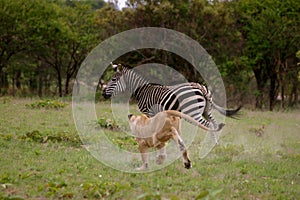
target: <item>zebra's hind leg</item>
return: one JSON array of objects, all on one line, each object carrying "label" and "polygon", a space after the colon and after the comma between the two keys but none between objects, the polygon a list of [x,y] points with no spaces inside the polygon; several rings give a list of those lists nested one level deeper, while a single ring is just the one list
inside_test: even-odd
[{"label": "zebra's hind leg", "polygon": [[219,143],[217,137],[216,132],[210,132],[211,137],[215,144],[218,145]]},{"label": "zebra's hind leg", "polygon": [[[214,118],[211,113],[212,112],[204,112],[204,117],[207,119],[203,119],[201,116],[200,123],[204,123],[203,124],[211,129],[217,130],[221,129],[224,125],[225,124],[221,124],[219,125]],[[210,131],[210,134],[212,139],[215,144],[218,144],[217,136],[215,131]]]},{"label": "zebra's hind leg", "polygon": [[[212,131],[210,131],[211,137],[215,144],[219,144],[218,141],[217,137],[216,132]],[[213,126],[214,129],[219,129],[219,125],[213,117],[210,118],[213,120],[210,121]],[[223,124],[222,125],[223,127]]]},{"label": "zebra's hind leg", "polygon": [[190,169],[192,165],[191,166],[191,161],[190,161],[186,147],[181,137],[180,136],[180,135],[177,130],[173,127],[172,126],[173,139],[177,144],[181,152],[182,152],[183,162],[186,169]]},{"label": "zebra's hind leg", "polygon": [[[218,124],[218,123],[214,117],[213,116],[211,112],[212,107],[210,102],[207,103],[210,105],[207,105],[204,111],[203,115],[207,120],[209,122],[209,126],[212,127],[212,128],[218,130],[216,129],[220,129],[225,125],[223,124]],[[210,131],[210,133],[211,137],[215,144],[219,144],[218,139],[216,133],[217,132]]]}]

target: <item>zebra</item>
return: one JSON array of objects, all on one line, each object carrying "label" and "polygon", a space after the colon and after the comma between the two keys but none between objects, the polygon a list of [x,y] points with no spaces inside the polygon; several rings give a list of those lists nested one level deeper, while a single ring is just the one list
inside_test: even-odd
[{"label": "zebra", "polygon": [[[105,99],[109,98],[125,91],[129,91],[136,100],[140,111],[149,117],[153,117],[155,114],[164,110],[176,110],[190,116],[209,129],[220,129],[219,125],[212,115],[212,108],[214,108],[224,115],[229,116],[234,116],[240,109],[240,107],[234,110],[227,110],[219,106],[213,102],[211,91],[206,86],[192,82],[182,83],[170,86],[150,83],[149,81],[133,70],[132,70],[119,64],[117,65],[112,65],[115,72],[105,88],[102,94]],[[217,140],[214,134],[211,135],[217,144]]]}]

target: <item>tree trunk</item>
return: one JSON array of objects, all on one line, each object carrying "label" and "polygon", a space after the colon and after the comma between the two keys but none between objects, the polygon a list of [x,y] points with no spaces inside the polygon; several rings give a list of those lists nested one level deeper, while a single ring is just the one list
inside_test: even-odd
[{"label": "tree trunk", "polygon": [[256,96],[256,100],[255,107],[259,109],[262,109],[263,107],[263,96],[264,84],[261,82],[257,82],[257,86],[258,94]]},{"label": "tree trunk", "polygon": [[3,94],[7,94],[8,87],[9,85],[7,75],[7,73],[3,71],[2,72],[0,75],[0,85],[1,93]]},{"label": "tree trunk", "polygon": [[59,96],[60,97],[64,96],[63,95],[62,84],[62,78],[60,73],[58,73],[57,81],[58,81]]},{"label": "tree trunk", "polygon": [[276,72],[274,73],[273,71],[270,77],[270,83],[269,98],[269,110],[272,111],[273,111],[275,105],[275,101],[277,92],[276,85]]},{"label": "tree trunk", "polygon": [[278,76],[280,91],[281,95],[281,99],[280,106],[282,110],[285,106],[285,91],[286,79],[287,79],[286,75],[286,71],[288,67],[288,64],[286,59],[285,62],[279,63],[278,62],[279,66],[279,78]]},{"label": "tree trunk", "polygon": [[17,70],[15,77],[15,83],[18,90],[22,89],[21,88],[21,70]]},{"label": "tree trunk", "polygon": [[281,86],[281,106],[280,104],[281,108],[282,110],[285,106],[285,102],[284,104],[285,100],[285,88],[283,83]]},{"label": "tree trunk", "polygon": [[257,86],[257,91],[255,107],[259,109],[262,109],[263,107],[263,96],[264,90],[267,80],[267,78],[263,70],[262,66],[260,66],[258,67],[253,69],[253,71],[255,75]]},{"label": "tree trunk", "polygon": [[41,73],[39,76],[38,92],[38,96],[41,97],[42,97],[43,93],[43,79]]},{"label": "tree trunk", "polygon": [[15,78],[13,75],[12,80],[12,96],[15,96]]},{"label": "tree trunk", "polygon": [[65,95],[68,95],[69,93],[69,87],[70,77],[68,76],[66,77],[65,90]]},{"label": "tree trunk", "polygon": [[62,81],[61,69],[59,65],[59,64],[56,63],[54,67],[56,71],[57,75],[57,84],[58,88],[59,92],[58,90],[59,97],[62,97],[63,95],[63,91],[62,86],[63,88]]},{"label": "tree trunk", "polygon": [[298,81],[297,79],[293,81],[292,86],[293,84],[289,99],[289,106],[297,106],[298,102]]},{"label": "tree trunk", "polygon": [[48,77],[44,77],[44,84],[45,88],[44,86],[45,90],[44,88],[44,94],[47,96],[51,95],[50,94],[50,85],[51,87],[50,81]]}]

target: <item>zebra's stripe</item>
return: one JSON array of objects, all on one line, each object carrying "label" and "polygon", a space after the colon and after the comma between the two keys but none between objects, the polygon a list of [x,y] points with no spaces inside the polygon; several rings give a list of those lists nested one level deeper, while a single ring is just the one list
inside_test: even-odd
[{"label": "zebra's stripe", "polygon": [[[156,84],[152,84],[135,72],[126,68],[125,68],[120,72],[116,73],[108,84],[106,90],[106,94],[112,96],[124,91],[129,90],[137,100],[140,111],[149,116],[153,116],[157,113],[164,110],[178,110],[192,117],[203,125],[209,128],[217,126],[216,122],[212,116],[211,111],[211,105],[206,105],[212,103],[211,94],[208,88],[197,83],[184,83],[171,86],[167,86]],[[203,113],[207,118],[208,119],[203,118]]]}]

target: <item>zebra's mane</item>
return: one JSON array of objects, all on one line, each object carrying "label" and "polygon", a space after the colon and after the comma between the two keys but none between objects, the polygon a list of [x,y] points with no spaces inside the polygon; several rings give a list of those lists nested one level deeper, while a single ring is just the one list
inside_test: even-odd
[{"label": "zebra's mane", "polygon": [[134,70],[134,68],[130,68],[126,66],[124,66],[122,65],[121,73],[124,75],[128,73],[131,73],[136,77],[145,81],[145,83],[146,81],[148,85],[149,81],[144,75],[139,73],[138,71]]},{"label": "zebra's mane", "polygon": [[163,84],[155,83],[150,83],[152,82],[148,83],[149,85],[158,86],[165,86]]}]

